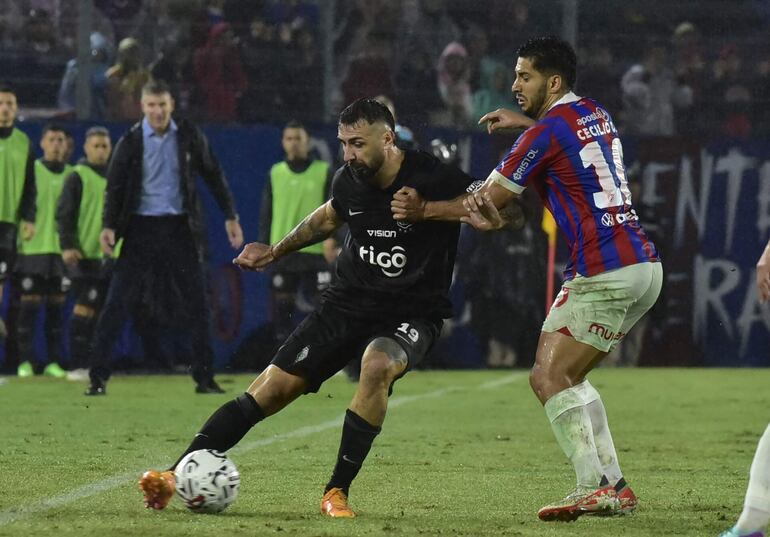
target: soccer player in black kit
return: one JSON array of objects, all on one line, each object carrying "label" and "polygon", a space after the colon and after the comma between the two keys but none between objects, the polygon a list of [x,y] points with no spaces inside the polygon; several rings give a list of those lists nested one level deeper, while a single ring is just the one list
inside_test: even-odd
[{"label": "soccer player in black kit", "polygon": [[[403,185],[418,189],[426,199],[448,200],[474,188],[474,180],[457,168],[443,164],[427,153],[400,150],[395,146],[394,118],[385,106],[372,99],[361,99],[348,106],[339,116],[338,133],[346,161],[333,178],[331,199],[315,210],[275,245],[248,243],[234,263],[247,270],[263,270],[278,258],[327,238],[346,222],[350,228],[336,266],[337,279],[325,293],[323,304],[299,325],[278,351],[271,364],[253,381],[246,392],[221,407],[212,415],[177,462],[188,453],[200,449],[213,449],[223,452],[234,446],[256,423],[276,413],[304,393],[317,392],[322,383],[344,367],[352,358],[362,357],[360,382],[346,413],[337,461],[321,502],[321,513],[333,517],[355,517],[355,513],[348,505],[348,491],[383,424],[393,383],[423,359],[440,333],[443,320],[452,314],[448,294],[455,256],[460,224],[442,222],[398,223],[393,219],[390,207],[392,197]],[[148,508],[163,509],[174,493],[174,466],[166,472],[147,471],[140,481]]]}]

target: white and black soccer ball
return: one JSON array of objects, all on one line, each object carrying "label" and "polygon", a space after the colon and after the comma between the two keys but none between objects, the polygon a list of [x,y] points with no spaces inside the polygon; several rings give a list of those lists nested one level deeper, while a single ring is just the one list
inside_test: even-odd
[{"label": "white and black soccer ball", "polygon": [[235,501],[237,497],[240,483],[240,475],[234,463],[224,454],[213,450],[206,449],[191,452],[181,460],[175,469],[176,481],[176,492],[188,508],[194,512],[207,513],[217,513],[222,511]]}]

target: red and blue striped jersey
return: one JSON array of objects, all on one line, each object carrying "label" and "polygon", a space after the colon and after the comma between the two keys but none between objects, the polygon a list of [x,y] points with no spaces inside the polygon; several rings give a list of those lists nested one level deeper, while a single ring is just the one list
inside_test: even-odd
[{"label": "red and blue striped jersey", "polygon": [[570,258],[563,276],[568,280],[579,274],[586,277],[637,263],[659,261],[658,252],[643,230],[633,207],[624,169],[622,146],[616,129],[608,112],[592,100],[568,93],[553,106],[540,121],[526,130],[516,141],[509,152],[492,173],[490,179],[516,193],[521,193],[529,185],[533,186],[556,221],[570,248]]}]

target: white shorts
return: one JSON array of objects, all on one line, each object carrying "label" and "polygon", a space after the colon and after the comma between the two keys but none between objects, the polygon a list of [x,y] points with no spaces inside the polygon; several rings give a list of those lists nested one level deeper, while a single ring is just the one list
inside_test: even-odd
[{"label": "white shorts", "polygon": [[573,279],[564,283],[545,320],[542,329],[546,332],[560,331],[583,343],[605,352],[612,350],[623,338],[630,329],[653,305],[660,294],[663,278],[663,271],[661,262],[643,262],[589,277],[577,276]]}]

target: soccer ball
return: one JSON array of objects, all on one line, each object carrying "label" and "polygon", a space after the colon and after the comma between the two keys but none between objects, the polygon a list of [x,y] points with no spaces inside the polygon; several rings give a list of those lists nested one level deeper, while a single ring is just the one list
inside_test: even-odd
[{"label": "soccer ball", "polygon": [[213,450],[205,449],[196,451],[190,453],[181,460],[175,469],[176,481],[176,492],[190,510],[201,513],[217,513],[222,511],[235,501],[238,493],[240,482],[239,472],[231,460],[224,454]]}]

